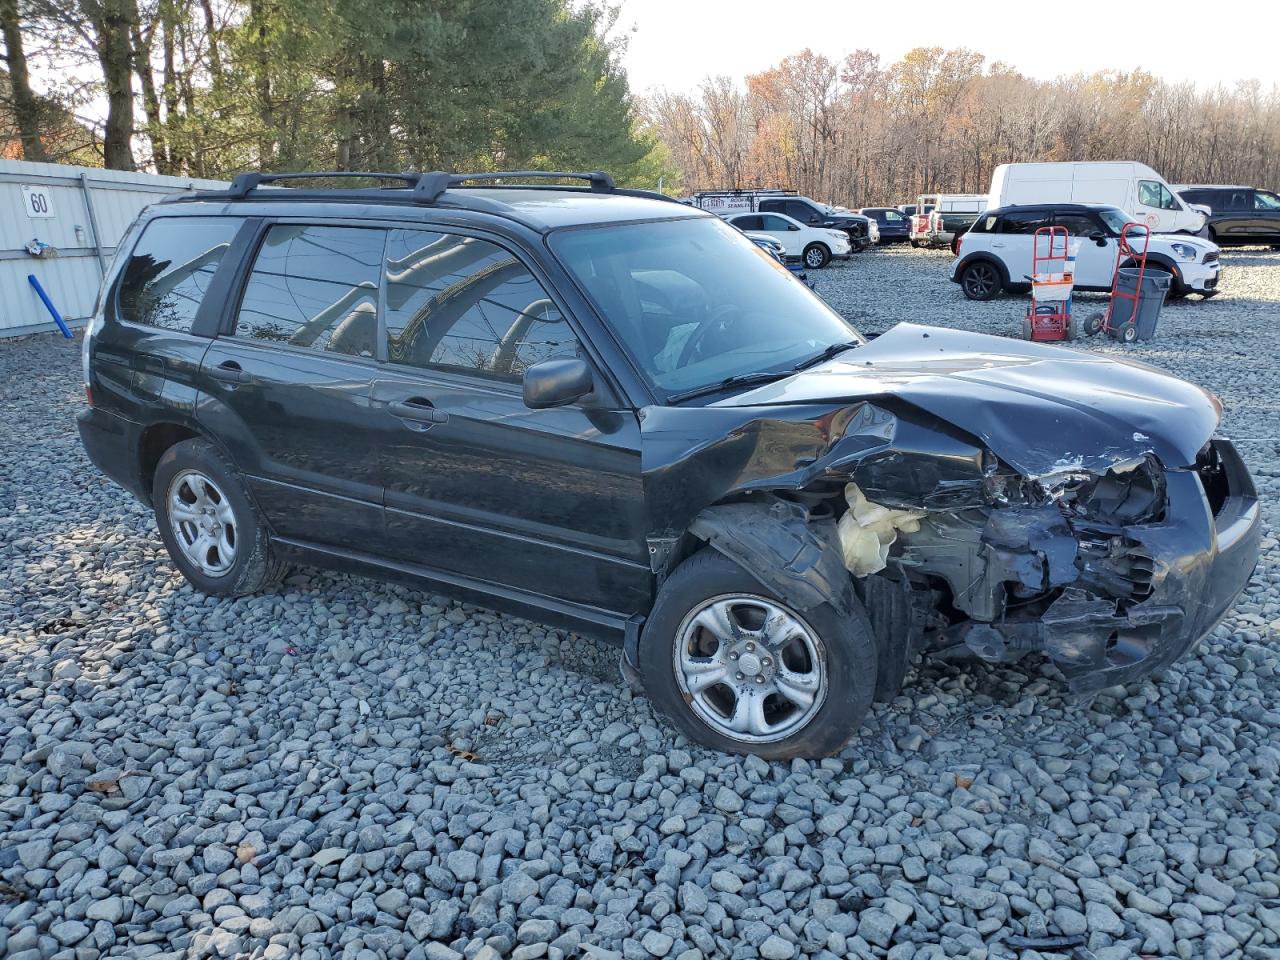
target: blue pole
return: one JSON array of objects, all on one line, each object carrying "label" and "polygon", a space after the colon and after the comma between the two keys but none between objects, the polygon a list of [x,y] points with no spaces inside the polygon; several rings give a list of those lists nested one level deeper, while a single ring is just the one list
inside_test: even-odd
[{"label": "blue pole", "polygon": [[29,274],[27,279],[52,316],[63,336],[68,339],[73,339],[73,335],[48,295],[34,274]]}]

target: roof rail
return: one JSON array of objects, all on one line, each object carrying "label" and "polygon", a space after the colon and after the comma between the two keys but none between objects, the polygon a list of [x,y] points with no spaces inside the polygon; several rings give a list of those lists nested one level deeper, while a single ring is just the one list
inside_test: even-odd
[{"label": "roof rail", "polygon": [[549,171],[500,171],[483,173],[453,173],[435,172],[421,175],[424,181],[429,180],[433,189],[426,189],[426,184],[420,181],[416,192],[427,202],[434,202],[448,188],[472,182],[512,179],[574,179],[589,181],[591,192],[612,193],[617,187],[611,175],[603,171],[577,172]]},{"label": "roof rail", "polygon": [[322,179],[355,179],[396,180],[413,189],[413,199],[418,202],[433,203],[449,188],[472,182],[512,179],[573,179],[589,181],[591,192],[610,193],[616,191],[616,184],[611,175],[603,171],[575,172],[551,171],[505,171],[478,173],[458,173],[435,171],[426,173],[412,172],[390,172],[328,171],[275,173],[244,172],[235,176],[225,195],[234,199],[243,199],[260,186],[283,181]]},{"label": "roof rail", "polygon": [[238,174],[233,180],[226,194],[233,198],[242,199],[259,186],[280,181],[319,179],[355,179],[398,180],[416,188],[422,175],[414,172],[394,173],[343,171],[311,172],[270,173],[248,172]]}]

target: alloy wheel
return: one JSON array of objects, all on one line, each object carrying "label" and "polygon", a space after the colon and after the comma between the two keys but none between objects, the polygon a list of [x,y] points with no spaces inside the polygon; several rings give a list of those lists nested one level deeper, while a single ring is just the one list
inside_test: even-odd
[{"label": "alloy wheel", "polygon": [[198,470],[185,469],[175,475],[169,486],[167,501],[167,512],[176,543],[186,559],[206,576],[217,577],[225,575],[234,565],[238,540],[238,525],[228,497],[212,479]]},{"label": "alloy wheel", "polygon": [[827,694],[828,682],[825,648],[811,627],[783,605],[754,594],[732,594],[710,598],[689,611],[678,629],[674,651],[674,668],[680,690],[696,715],[717,733],[738,742],[759,743],[780,740],[805,727],[821,708]]}]

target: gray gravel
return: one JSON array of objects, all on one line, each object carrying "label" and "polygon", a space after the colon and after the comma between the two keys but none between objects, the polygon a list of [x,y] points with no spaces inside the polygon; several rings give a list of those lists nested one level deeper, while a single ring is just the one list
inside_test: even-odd
[{"label": "gray gravel", "polygon": [[[1225,431],[1238,439],[1264,494],[1268,532],[1261,566],[1245,598],[1199,650],[1160,678],[1073,702],[1040,666],[925,665],[837,760],[784,765],[712,754],[683,742],[617,680],[615,651],[577,637],[405,588],[305,569],[263,596],[229,602],[196,595],[168,564],[148,512],[89,468],[71,420],[81,400],[77,346],[48,335],[0,345],[0,826],[0,955],[11,960],[102,955],[389,958],[746,957],[1028,958],[1063,955],[1008,946],[1008,937],[1078,936],[1082,959],[1280,957],[1279,663],[1273,643],[1280,616],[1280,555],[1274,535],[1280,456],[1280,377],[1274,345],[1280,254],[1228,253],[1224,295],[1167,307],[1160,341],[1127,349],[1094,341],[1089,347],[1143,358],[1219,391],[1227,407]],[[946,279],[947,255],[901,250],[874,251],[815,275],[821,291],[868,330],[910,318],[1008,334],[1016,332],[1022,299],[970,305]]]}]

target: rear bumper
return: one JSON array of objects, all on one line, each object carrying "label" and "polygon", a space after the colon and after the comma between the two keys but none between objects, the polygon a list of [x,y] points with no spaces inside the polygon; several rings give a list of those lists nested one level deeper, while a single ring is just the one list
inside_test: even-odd
[{"label": "rear bumper", "polygon": [[90,460],[101,472],[144,502],[149,502],[150,494],[143,487],[138,456],[141,427],[137,424],[98,408],[86,407],[77,414],[77,424],[82,444]]},{"label": "rear bumper", "polygon": [[1168,503],[1163,522],[1124,528],[1133,549],[1151,559],[1150,591],[1139,602],[1127,604],[1069,588],[1042,617],[1044,649],[1064,675],[1073,691],[1085,693],[1128,682],[1165,668],[1195,647],[1224,617],[1248,583],[1259,557],[1260,513],[1253,481],[1232,443],[1219,439],[1211,442],[1221,464],[1226,494],[1212,504],[1200,475],[1195,470],[1173,470],[1166,473]]}]

